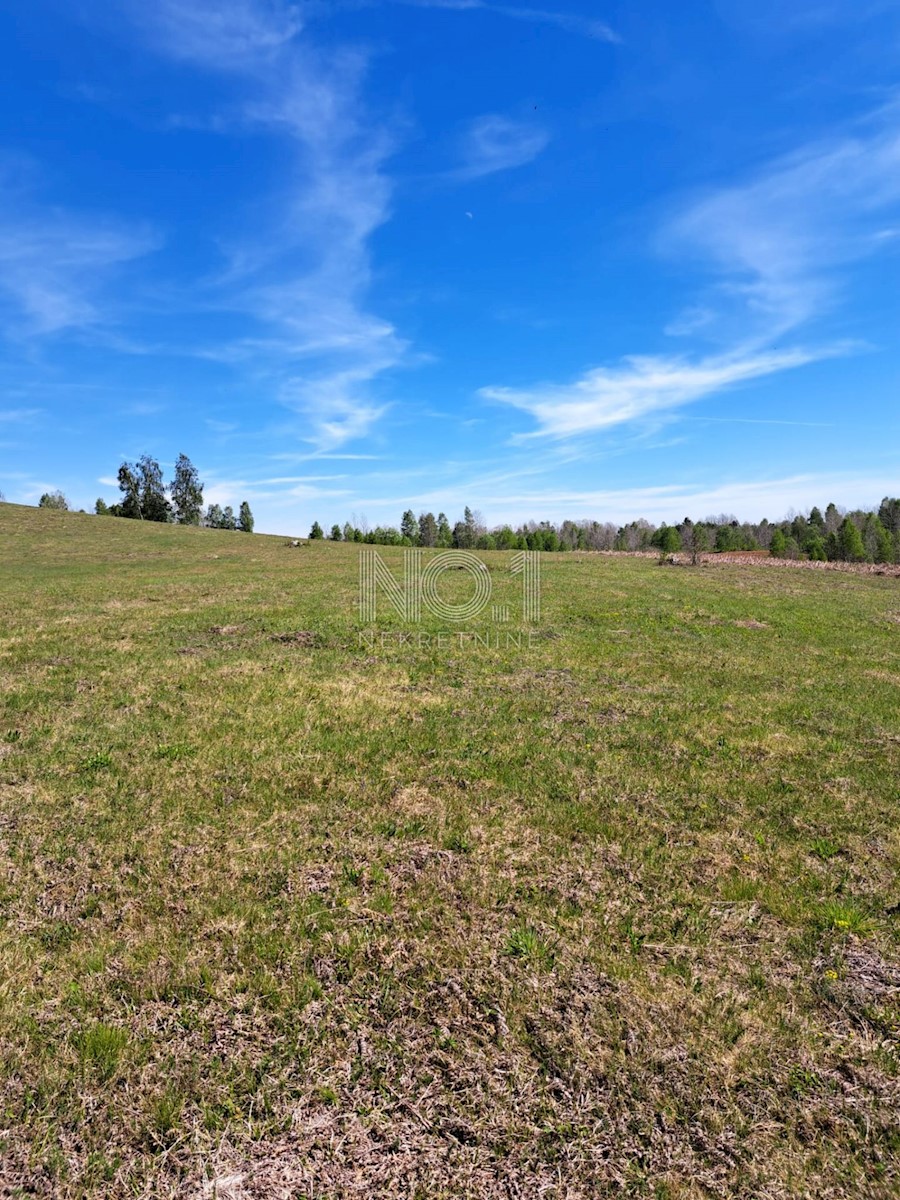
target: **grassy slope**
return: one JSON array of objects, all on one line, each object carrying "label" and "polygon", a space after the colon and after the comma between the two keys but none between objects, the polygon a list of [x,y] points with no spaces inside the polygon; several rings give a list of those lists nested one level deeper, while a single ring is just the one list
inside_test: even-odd
[{"label": "grassy slope", "polygon": [[[355,548],[325,544],[290,550],[283,539],[154,526],[0,505],[0,939],[1,1173],[12,1194],[72,1197],[203,1195],[197,1180],[218,1177],[220,1197],[327,1196],[894,1196],[898,1189],[898,770],[900,766],[900,591],[898,580],[733,567],[661,570],[648,560],[545,555],[542,634],[529,651],[358,646]],[[505,556],[486,554],[501,598],[508,588]],[[294,630],[314,631],[314,645],[277,639]]]}]

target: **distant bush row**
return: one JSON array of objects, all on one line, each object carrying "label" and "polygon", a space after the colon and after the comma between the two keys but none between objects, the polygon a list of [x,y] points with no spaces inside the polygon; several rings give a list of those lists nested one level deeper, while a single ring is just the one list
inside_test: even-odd
[{"label": "distant bush row", "polygon": [[[372,530],[349,523],[331,526],[330,540],[386,545],[493,550],[538,550],[542,551],[595,550],[643,551],[657,549],[663,554],[750,551],[767,551],[774,557],[855,562],[900,563],[900,498],[885,498],[877,511],[857,510],[850,512],[829,503],[824,513],[816,506],[806,515],[792,513],[781,522],[742,523],[729,513],[694,521],[686,517],[680,524],[656,526],[642,519],[623,526],[595,521],[529,522],[514,528],[507,524],[488,530],[479,514],[466,506],[462,519],[451,526],[445,514],[421,513],[417,518],[411,509],[403,514],[399,528],[379,526]],[[326,537],[322,526],[315,520],[308,536],[313,540]]]}]

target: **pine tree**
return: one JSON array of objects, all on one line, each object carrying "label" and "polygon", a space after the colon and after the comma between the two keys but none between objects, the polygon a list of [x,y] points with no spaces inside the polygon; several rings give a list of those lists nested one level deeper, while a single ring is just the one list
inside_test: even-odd
[{"label": "pine tree", "polygon": [[418,544],[419,529],[418,522],[412,510],[407,510],[402,514],[400,530],[402,537],[408,539],[413,546]]},{"label": "pine tree", "polygon": [[198,525],[200,521],[203,499],[202,486],[197,470],[186,455],[179,454],[176,464],[174,478],[170,489],[176,522],[183,524]]},{"label": "pine tree", "polygon": [[247,533],[253,533],[254,529],[254,519],[248,502],[246,500],[241,503],[239,512],[238,527],[240,531]]},{"label": "pine tree", "polygon": [[95,503],[95,515],[109,515],[109,507],[102,498],[98,498]]},{"label": "pine tree", "polygon": [[475,544],[478,534],[478,522],[475,514],[467,505],[464,510],[464,524],[466,532],[466,539],[468,547],[471,548]]},{"label": "pine tree", "polygon": [[209,504],[203,523],[206,527],[214,529],[221,529],[223,520],[223,512],[221,507],[217,504]]},{"label": "pine tree", "polygon": [[893,559],[893,541],[889,532],[878,518],[875,518],[874,527],[874,533],[875,545],[873,558],[874,562],[881,564],[891,563]]},{"label": "pine tree", "polygon": [[865,547],[859,530],[854,522],[849,517],[845,517],[838,532],[839,557],[844,561],[851,562],[860,562],[866,559]]},{"label": "pine tree", "polygon": [[773,533],[770,544],[770,554],[772,557],[781,558],[785,557],[787,553],[787,539],[784,533],[780,528],[776,528]]},{"label": "pine tree", "polygon": [[467,505],[464,510],[463,520],[456,523],[452,532],[452,543],[455,548],[464,549],[472,549],[475,545],[477,538],[477,525],[474,513]]},{"label": "pine tree", "polygon": [[419,536],[418,541],[419,545],[425,547],[433,547],[437,545],[438,541],[438,525],[433,514],[429,512],[420,515],[418,519]]},{"label": "pine tree", "polygon": [[661,559],[665,559],[677,552],[681,549],[681,540],[676,527],[671,527],[663,524],[657,534],[657,544],[660,550],[660,555]]},{"label": "pine tree", "polygon": [[342,532],[339,524],[333,524],[330,535],[330,540],[337,541],[342,541]]},{"label": "pine tree", "polygon": [[315,540],[322,539],[324,535],[322,528],[317,520],[312,523],[312,525],[309,536],[310,540]]},{"label": "pine tree", "polygon": [[824,539],[818,534],[813,534],[806,542],[804,548],[810,560],[817,561],[826,561],[827,557]]},{"label": "pine tree", "polygon": [[442,548],[449,548],[452,544],[452,532],[447,516],[442,512],[438,514],[437,527],[437,545]]}]

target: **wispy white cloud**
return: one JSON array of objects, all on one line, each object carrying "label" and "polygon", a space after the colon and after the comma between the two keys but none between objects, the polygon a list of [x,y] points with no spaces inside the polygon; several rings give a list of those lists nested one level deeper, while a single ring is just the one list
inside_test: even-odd
[{"label": "wispy white cloud", "polygon": [[245,70],[272,57],[302,30],[299,8],[273,0],[193,0],[157,0],[153,5],[134,5],[134,14],[160,49],[172,57],[205,64],[217,69]]},{"label": "wispy white cloud", "polygon": [[684,482],[655,486],[580,488],[549,484],[542,486],[529,485],[527,469],[518,481],[512,473],[506,480],[475,476],[414,493],[408,492],[387,497],[358,494],[352,502],[359,507],[396,518],[396,513],[407,507],[458,512],[459,496],[478,496],[478,505],[490,526],[507,522],[518,524],[529,517],[559,521],[568,518],[588,518],[620,524],[641,518],[656,522],[681,520],[684,516],[703,517],[711,513],[732,512],[745,520],[779,519],[789,510],[808,511],[812,505],[823,505],[832,500],[845,505],[871,508],[896,487],[896,477],[883,470],[873,469],[869,472],[806,472],[785,476],[746,478],[739,477],[713,482],[699,478]]},{"label": "wispy white cloud", "polygon": [[577,14],[543,9],[488,4],[484,6],[490,10],[511,18],[531,22],[554,25],[570,33],[613,44],[619,44],[622,39],[607,23],[598,19]]},{"label": "wispy white cloud", "polygon": [[693,256],[715,274],[715,290],[670,328],[676,335],[697,332],[697,313],[705,313],[704,327],[711,332],[729,331],[731,318],[760,338],[778,337],[830,309],[839,299],[843,269],[877,251],[890,251],[897,243],[897,223],[900,218],[900,107],[893,104],[839,137],[814,144],[768,165],[746,183],[710,191],[689,204],[664,229],[661,241],[667,251],[679,256]]},{"label": "wispy white cloud", "polygon": [[622,40],[609,24],[599,19],[569,12],[501,4],[495,4],[482,0],[398,0],[408,6],[426,8],[436,8],[459,12],[474,11],[483,11],[500,14],[511,19],[556,26],[570,33],[599,41],[616,44]]},{"label": "wispy white cloud", "polygon": [[103,287],[117,267],[157,249],[161,239],[148,228],[131,230],[104,218],[92,218],[58,210],[43,210],[27,197],[19,196],[11,203],[0,205],[0,296],[6,300],[0,307],[0,316],[8,332],[17,336],[53,334],[72,329],[97,328],[113,319],[113,313],[103,305]]},{"label": "wispy white cloud", "polygon": [[262,235],[248,237],[229,247],[229,267],[211,286],[215,303],[246,313],[267,332],[218,349],[206,347],[198,352],[261,371],[270,378],[281,401],[304,418],[294,431],[324,452],[365,435],[386,410],[369,395],[372,381],[402,361],[407,346],[390,323],[366,311],[365,300],[371,277],[368,239],[390,216],[391,186],[384,167],[392,148],[391,138],[368,114],[360,93],[366,62],[357,51],[320,52],[304,33],[297,9],[274,0],[176,0],[168,0],[160,7],[139,6],[138,21],[152,28],[153,44],[172,57],[233,76],[249,94],[243,108],[244,126],[282,134],[291,144],[289,197]]},{"label": "wispy white cloud", "polygon": [[8,424],[31,421],[40,414],[40,409],[12,409],[0,410],[0,423],[4,423]]},{"label": "wispy white cloud", "polygon": [[207,481],[204,488],[204,502],[208,504],[230,505],[236,508],[244,499],[254,504],[258,502],[265,503],[269,509],[294,507],[297,501],[324,500],[343,503],[351,493],[348,489],[332,486],[329,482],[315,479],[302,480],[278,479],[256,480],[241,478],[210,479],[207,472]]},{"label": "wispy white cloud", "polygon": [[474,179],[527,164],[535,159],[546,147],[550,139],[547,131],[534,123],[514,120],[498,114],[486,114],[472,121],[462,140],[460,148],[461,165],[450,173],[451,177],[461,181]]},{"label": "wispy white cloud", "polygon": [[900,105],[892,105],[842,137],[810,146],[768,165],[747,183],[716,190],[696,199],[667,224],[660,239],[666,251],[696,260],[716,275],[714,287],[665,328],[669,335],[718,338],[729,347],[717,353],[697,356],[628,356],[615,366],[591,368],[571,383],[539,383],[525,388],[489,387],[480,390],[482,399],[507,403],[533,415],[538,428],[526,437],[566,438],[596,432],[671,410],[742,384],[853,350],[851,344],[830,342],[814,349],[795,346],[771,349],[772,343],[826,313],[839,300],[842,271],[870,254],[894,252],[900,218]]},{"label": "wispy white cloud", "polygon": [[806,473],[773,478],[733,479],[711,484],[700,481],[662,486],[617,489],[522,491],[518,493],[479,499],[486,509],[508,512],[512,515],[530,510],[561,519],[567,515],[583,515],[602,520],[624,522],[643,517],[654,522],[680,520],[686,515],[699,516],[722,512],[733,512],[746,520],[779,519],[787,510],[808,511],[811,506],[835,499],[846,505],[875,505],[893,486],[890,473],[873,471],[869,473]]},{"label": "wispy white cloud", "polygon": [[628,357],[617,367],[593,369],[569,384],[540,384],[530,388],[486,387],[478,393],[486,400],[505,403],[530,413],[540,428],[524,437],[566,438],[600,431],[681,406],[731,387],[789,369],[799,367],[835,353],[834,349],[816,350],[796,350],[708,358],[694,362],[672,357]]}]

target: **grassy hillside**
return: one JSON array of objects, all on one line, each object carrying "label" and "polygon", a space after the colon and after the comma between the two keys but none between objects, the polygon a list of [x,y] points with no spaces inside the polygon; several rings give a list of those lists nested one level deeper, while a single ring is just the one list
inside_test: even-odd
[{"label": "grassy hillside", "polygon": [[[661,569],[650,560],[570,554],[543,559],[543,618],[529,645],[401,641],[398,616],[378,615],[390,638],[359,640],[356,547],[150,525],[0,505],[0,1180],[9,1195],[68,1197],[548,1197],[645,1196],[890,1197],[898,1195],[900,584],[897,579],[734,566]],[[499,598],[516,599],[506,555],[484,554]],[[424,632],[448,628],[425,616]]]}]

